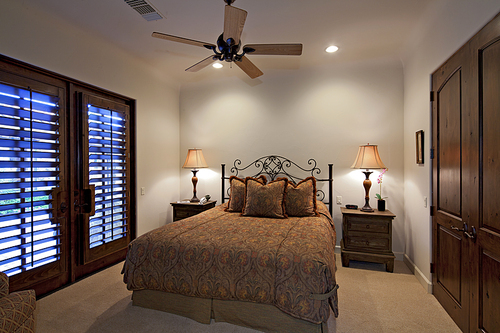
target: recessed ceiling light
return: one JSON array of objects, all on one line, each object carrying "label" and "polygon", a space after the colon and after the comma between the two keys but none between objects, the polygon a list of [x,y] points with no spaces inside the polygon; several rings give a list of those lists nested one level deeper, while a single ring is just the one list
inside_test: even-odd
[{"label": "recessed ceiling light", "polygon": [[330,53],[334,53],[334,52],[338,51],[339,48],[336,46],[332,45],[333,46],[329,46],[327,49],[326,47],[326,52]]},{"label": "recessed ceiling light", "polygon": [[219,62],[217,62],[212,65],[214,68],[221,68],[224,66]]}]

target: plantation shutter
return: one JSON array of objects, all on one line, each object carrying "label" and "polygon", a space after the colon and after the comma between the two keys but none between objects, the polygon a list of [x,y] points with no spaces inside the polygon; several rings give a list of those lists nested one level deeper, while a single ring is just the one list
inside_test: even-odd
[{"label": "plantation shutter", "polygon": [[[60,160],[62,117],[61,112],[64,105],[64,89],[13,76],[9,83],[0,81],[0,270],[11,277],[11,282],[22,281],[20,285],[32,283],[59,273],[64,269],[65,259],[60,257],[64,247],[63,240],[66,220],[62,214],[57,212],[56,202],[63,189],[60,185],[64,163]],[[12,84],[12,81],[25,83],[21,85]],[[46,269],[45,273],[41,274],[39,269]]]},{"label": "plantation shutter", "polygon": [[86,153],[84,154],[88,159],[86,163],[88,169],[84,181],[84,187],[88,186],[95,194],[95,201],[93,205],[92,212],[88,214],[88,220],[85,224],[86,236],[85,262],[89,262],[111,253],[125,248],[130,240],[130,203],[129,120],[129,107],[124,104],[89,95],[83,95],[84,109],[87,120],[85,124],[84,132],[87,138]]}]

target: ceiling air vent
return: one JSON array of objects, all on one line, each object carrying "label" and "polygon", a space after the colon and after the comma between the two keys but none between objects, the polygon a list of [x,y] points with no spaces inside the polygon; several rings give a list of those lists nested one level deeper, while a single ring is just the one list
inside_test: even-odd
[{"label": "ceiling air vent", "polygon": [[127,4],[140,14],[142,17],[148,21],[153,21],[158,20],[163,18],[163,17],[151,4],[144,0],[124,0]]}]

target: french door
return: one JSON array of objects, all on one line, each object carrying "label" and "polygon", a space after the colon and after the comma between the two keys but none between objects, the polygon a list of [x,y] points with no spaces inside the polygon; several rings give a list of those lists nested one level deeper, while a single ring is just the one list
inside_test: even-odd
[{"label": "french door", "polygon": [[83,121],[81,125],[83,159],[80,167],[82,168],[81,187],[83,191],[80,197],[82,203],[83,247],[82,245],[83,264],[87,264],[108,254],[124,249],[130,241],[130,164],[129,105],[88,94],[80,94]]},{"label": "french door", "polygon": [[133,125],[131,111],[132,100],[60,77],[52,73],[45,73],[10,59],[0,59],[0,100],[0,270],[9,275],[12,290],[32,288],[40,295],[61,286],[97,269],[104,267],[123,258],[129,241],[133,235],[134,211],[133,199],[134,173],[131,162],[132,152]]},{"label": "french door", "polygon": [[67,281],[68,260],[63,254],[67,251],[68,209],[57,210],[67,203],[67,183],[61,180],[67,179],[68,169],[67,161],[60,154],[66,149],[64,137],[66,129],[65,94],[64,84],[58,81],[48,84],[9,73],[1,73],[0,84],[0,270],[9,275],[13,289],[21,289],[44,281],[48,284],[56,284]]}]

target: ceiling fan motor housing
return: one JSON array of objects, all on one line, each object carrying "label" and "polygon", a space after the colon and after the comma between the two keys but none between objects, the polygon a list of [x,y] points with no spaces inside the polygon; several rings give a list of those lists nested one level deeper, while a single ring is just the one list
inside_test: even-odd
[{"label": "ceiling fan motor housing", "polygon": [[229,37],[227,41],[224,40],[223,35],[222,33],[218,38],[217,43],[217,47],[219,51],[214,50],[215,53],[221,61],[224,60],[228,62],[229,62],[233,61],[239,50],[241,45],[241,43],[237,44],[234,43],[234,39]]}]

